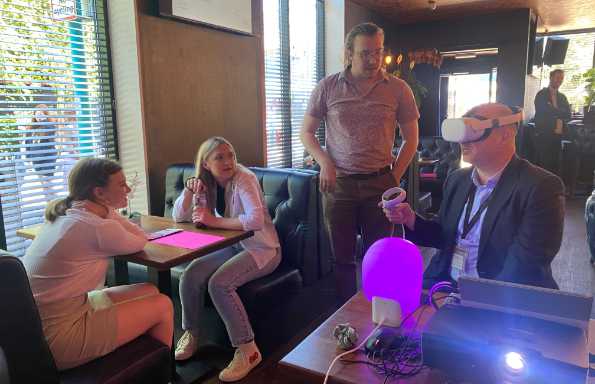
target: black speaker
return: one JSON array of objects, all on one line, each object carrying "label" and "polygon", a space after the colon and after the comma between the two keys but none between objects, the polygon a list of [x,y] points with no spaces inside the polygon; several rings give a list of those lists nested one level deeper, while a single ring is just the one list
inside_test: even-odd
[{"label": "black speaker", "polygon": [[569,39],[560,37],[548,37],[545,50],[543,57],[543,63],[547,65],[551,65],[562,64],[564,63],[567,50],[569,42]]},{"label": "black speaker", "polygon": [[533,65],[541,67],[543,64],[543,60],[544,38],[542,37],[538,37],[540,38],[536,38],[533,49]]}]

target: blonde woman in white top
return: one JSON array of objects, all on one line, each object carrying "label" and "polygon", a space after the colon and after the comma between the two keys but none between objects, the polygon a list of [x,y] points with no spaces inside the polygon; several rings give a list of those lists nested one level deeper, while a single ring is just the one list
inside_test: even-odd
[{"label": "blonde woman in white top", "polygon": [[[175,354],[176,360],[186,360],[196,352],[201,331],[200,314],[203,309],[207,289],[217,310],[225,324],[232,344],[236,349],[234,358],[219,376],[220,380],[227,382],[241,380],[263,359],[254,341],[254,335],[248,316],[236,290],[247,282],[269,274],[277,268],[281,260],[279,239],[264,201],[264,197],[256,176],[245,167],[237,163],[234,148],[225,138],[211,137],[200,146],[196,160],[197,176],[186,183],[186,187],[174,204],[173,217],[176,221],[191,221],[204,224],[208,227],[235,230],[254,230],[254,236],[240,242],[240,247],[230,247],[197,259],[187,267],[180,280],[180,295],[182,306],[182,328],[186,331],[178,342]],[[206,193],[206,207],[194,207],[194,195],[199,192]]]},{"label": "blonde woman in white top", "polygon": [[171,347],[173,331],[173,310],[170,298],[161,294],[152,284],[140,284],[103,288],[109,259],[116,255],[133,253],[142,250],[147,241],[145,233],[114,210],[127,206],[127,196],[130,191],[120,165],[112,160],[89,158],[78,161],[69,174],[69,195],[64,199],[52,201],[46,209],[46,222],[24,256],[23,261],[40,314],[44,332],[57,366],[60,370],[72,368],[104,355],[145,333]]}]

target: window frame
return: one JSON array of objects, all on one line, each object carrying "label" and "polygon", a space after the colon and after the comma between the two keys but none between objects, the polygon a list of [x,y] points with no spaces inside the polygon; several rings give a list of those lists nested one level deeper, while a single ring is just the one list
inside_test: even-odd
[{"label": "window frame", "polygon": [[[265,123],[266,163],[268,167],[278,167],[287,168],[296,167],[300,168],[304,167],[305,150],[300,158],[295,158],[294,153],[293,143],[299,140],[299,133],[301,126],[297,127],[293,123],[292,109],[291,54],[290,49],[291,45],[290,16],[290,0],[278,0],[279,7],[278,16],[279,49],[280,55],[278,62],[279,77],[277,82],[270,83],[281,88],[278,94],[280,101],[278,105],[280,111],[272,116],[268,114],[270,101],[267,92],[267,70],[266,43],[265,44],[264,66],[265,112]],[[316,26],[315,43],[315,62],[311,65],[315,68],[316,84],[325,77],[325,29],[324,0],[314,0]],[[324,144],[325,136],[324,121],[321,125],[316,135],[321,144]],[[266,19],[263,14],[264,33],[266,34]],[[275,137],[279,137],[274,145],[271,145]],[[270,121],[276,120],[275,128]],[[303,115],[298,119],[303,122]],[[274,128],[280,129],[278,133]]]},{"label": "window frame", "polygon": [[[81,67],[76,67],[77,63],[69,62],[68,67],[60,68],[72,72],[92,72],[88,69],[95,67],[93,71],[100,75],[90,78],[97,80],[96,96],[81,96],[76,93],[77,82],[73,80],[77,75],[70,75],[70,81],[64,83],[65,87],[72,86],[72,90],[60,95],[60,90],[53,90],[56,100],[50,100],[56,111],[68,111],[68,108],[59,108],[58,97],[73,99],[69,104],[77,105],[73,125],[72,136],[77,136],[74,146],[76,152],[70,156],[74,161],[89,156],[110,158],[115,160],[119,159],[117,116],[114,88],[111,43],[110,39],[107,0],[75,0],[78,17],[71,21],[79,24],[80,34],[73,40],[72,36],[67,40],[59,41],[54,45],[46,45],[48,49],[59,48],[62,43],[69,42],[71,53],[64,61],[73,60],[72,51],[84,50],[84,26],[80,19],[89,16],[93,21],[93,27],[91,32],[94,49],[93,53],[82,56],[83,60],[95,59],[96,64],[89,64],[84,60]],[[7,234],[5,215],[20,216],[23,196],[17,191],[14,198],[18,207],[13,209],[17,213],[8,213],[3,207],[3,199],[0,199],[0,248],[14,252],[17,256],[23,254],[28,245],[29,240],[19,238],[16,234],[17,230],[25,226],[22,218],[18,219],[19,227],[10,229]],[[80,100],[85,98],[90,108],[101,112],[97,116],[97,121],[92,129],[85,127],[87,117],[80,113],[85,103]],[[81,131],[99,139],[100,146],[87,153],[81,151],[81,146],[86,144],[84,140],[80,140]],[[28,147],[23,143],[28,134],[24,133],[18,138],[19,151]],[[35,0],[22,0],[18,3],[28,3],[23,13],[26,13],[28,9],[36,7]],[[62,186],[67,191],[67,174],[63,171]],[[29,105],[37,104],[34,109],[45,101],[31,99]],[[51,15],[52,0],[46,0],[50,14],[48,20],[52,20]],[[31,161],[24,155],[18,155],[20,163]],[[67,120],[60,122],[54,122],[54,126],[69,125]],[[56,76],[53,72],[45,73],[41,72],[40,76],[49,77]],[[36,225],[44,221],[43,214],[37,216],[38,222],[30,225]],[[10,119],[9,115],[18,109],[11,111],[7,109],[4,119]],[[63,20],[64,28],[71,29],[68,20]],[[14,130],[19,132],[24,124],[19,123]],[[40,60],[51,64],[55,60],[47,60],[43,56]],[[59,128],[55,128],[53,139],[57,139]],[[15,170],[15,185],[19,185],[18,175]],[[33,46],[31,53],[39,53],[38,48]],[[46,180],[40,179],[39,184],[42,189]],[[89,92],[88,82],[85,80],[85,92]],[[80,44],[81,48],[72,48],[73,44]],[[23,169],[23,180],[27,170],[31,167]],[[63,155],[56,155],[55,160],[61,159]],[[54,24],[36,23],[41,26]],[[23,70],[24,75],[28,74],[29,70]],[[46,195],[38,192],[35,196]],[[3,83],[11,83],[10,78]],[[13,240],[13,244],[7,244],[9,240]],[[7,61],[2,61],[0,64],[5,65]],[[1,12],[0,17],[3,17],[5,12]],[[97,99],[94,103],[89,102],[93,99]],[[12,249],[8,249],[9,245],[13,245]],[[54,79],[47,83],[54,83]],[[56,154],[60,151],[56,147]],[[24,85],[21,89],[28,88]],[[0,164],[2,169],[4,164]],[[32,221],[36,221],[34,216]]]}]

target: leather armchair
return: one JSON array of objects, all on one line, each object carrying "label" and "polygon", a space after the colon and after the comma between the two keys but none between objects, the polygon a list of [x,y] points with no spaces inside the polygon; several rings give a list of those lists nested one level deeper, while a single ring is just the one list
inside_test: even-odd
[{"label": "leather armchair", "polygon": [[449,173],[459,168],[461,155],[460,148],[458,143],[450,143],[439,137],[424,137],[420,139],[421,157],[425,159],[433,159],[438,160],[437,163],[430,167],[424,167],[419,171],[422,173],[435,173],[438,179],[444,181]]},{"label": "leather armchair", "polygon": [[9,384],[8,367],[3,349],[0,346],[0,384]]},{"label": "leather armchair", "polygon": [[446,142],[440,137],[422,137],[420,140],[420,154],[422,158],[427,159],[438,160],[432,166],[420,168],[420,192],[431,192],[431,211],[437,212],[441,204],[443,184],[449,174],[453,171],[459,168],[461,154],[459,144]]},{"label": "leather armchair", "polygon": [[[18,258],[2,253],[0,257],[0,327],[0,346],[6,358],[9,379],[11,384],[30,383],[44,384],[49,383],[79,383],[92,384],[107,383],[111,384],[122,383],[168,383],[170,379],[170,370],[171,352],[167,346],[148,336],[142,336],[103,357],[69,370],[58,372],[50,350],[43,333],[41,321],[23,265]],[[0,382],[3,376],[0,369]]]}]

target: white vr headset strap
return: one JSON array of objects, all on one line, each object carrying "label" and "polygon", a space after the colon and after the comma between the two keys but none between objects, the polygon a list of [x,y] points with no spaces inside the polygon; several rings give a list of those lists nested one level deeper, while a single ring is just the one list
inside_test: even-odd
[{"label": "white vr headset strap", "polygon": [[500,126],[504,126],[522,121],[523,117],[522,111],[515,114],[510,115],[493,119],[481,120],[473,118],[465,118],[465,124],[477,131],[482,131],[491,128],[495,128]]}]

